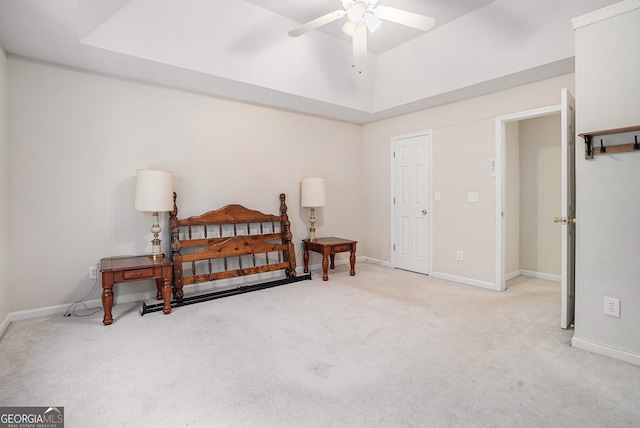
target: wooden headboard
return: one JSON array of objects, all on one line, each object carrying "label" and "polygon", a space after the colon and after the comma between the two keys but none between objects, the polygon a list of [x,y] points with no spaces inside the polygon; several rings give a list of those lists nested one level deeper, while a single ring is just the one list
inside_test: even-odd
[{"label": "wooden headboard", "polygon": [[[174,192],[174,208],[170,215],[171,244],[174,275],[173,280],[173,291],[176,302],[182,302],[184,297],[183,286],[188,285],[225,279],[279,271],[291,282],[296,278],[296,266],[295,253],[285,199],[285,194],[280,194],[280,215],[266,214],[234,204],[200,215],[182,219],[178,218],[177,196]],[[237,290],[244,287],[235,287],[236,293],[252,290]]]}]

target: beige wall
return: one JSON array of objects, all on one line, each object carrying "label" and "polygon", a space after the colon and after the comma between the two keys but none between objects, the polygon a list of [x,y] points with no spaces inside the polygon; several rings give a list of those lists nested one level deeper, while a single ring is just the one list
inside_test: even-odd
[{"label": "beige wall", "polygon": [[[577,233],[575,344],[582,346],[586,344],[600,350],[604,347],[635,354],[635,361],[640,365],[640,282],[640,223],[637,218],[640,207],[638,184],[640,180],[640,153],[635,152],[610,155],[598,155],[592,160],[584,160],[584,142],[579,138],[576,161],[577,195],[576,229]],[[576,29],[576,95],[577,133],[631,126],[639,126],[638,103],[640,96],[640,7],[632,10]],[[603,315],[604,296],[620,299],[620,319]],[[614,137],[620,137],[618,143],[634,142],[633,134],[624,136],[607,136],[605,140],[609,145]]]},{"label": "beige wall", "polygon": [[[316,210],[318,234],[322,236],[342,236],[365,242],[361,227],[362,197],[360,193],[362,153],[360,126],[223,100],[10,58],[8,64],[11,123],[9,135],[11,171],[10,215],[12,311],[61,305],[83,297],[94,283],[88,279],[88,267],[108,255],[143,254],[149,250],[151,215],[133,210],[134,177],[138,168],[159,168],[173,171],[181,216],[195,215],[231,203],[237,203],[269,213],[277,213],[279,206],[278,193],[286,193],[299,266],[303,263],[299,242],[306,237],[309,211],[299,208],[299,180],[305,176],[323,176],[327,178],[328,206]],[[116,295],[153,289],[151,282],[117,287]],[[168,253],[167,217],[163,216],[163,249]],[[95,290],[89,298],[98,298],[101,290]],[[320,263],[313,253],[311,263]]]},{"label": "beige wall", "polygon": [[[429,129],[433,129],[432,168],[432,191],[441,191],[442,201],[432,202],[432,269],[434,273],[490,287],[495,285],[496,189],[495,179],[490,174],[491,160],[495,158],[495,117],[502,115],[560,104],[560,90],[565,87],[573,91],[573,73],[531,84],[366,125],[363,129],[363,185],[366,239],[364,253],[371,257],[389,261],[390,195],[390,137]],[[468,191],[478,191],[479,203],[466,203]],[[456,261],[456,250],[464,250],[464,262]]]},{"label": "beige wall", "polygon": [[537,274],[557,276],[561,275],[561,227],[553,222],[553,217],[561,215],[561,155],[560,140],[561,128],[560,115],[556,114],[520,121],[520,230],[520,270],[527,271]]},{"label": "beige wall", "polygon": [[[495,157],[495,116],[558,104],[561,87],[573,88],[572,74],[388,120],[361,126],[217,99],[11,58],[9,62],[9,86],[12,121],[9,138],[11,149],[10,239],[16,243],[10,257],[12,289],[12,311],[64,304],[84,296],[93,284],[88,279],[88,268],[104,256],[145,253],[148,249],[150,217],[132,209],[134,176],[137,168],[166,168],[174,171],[181,215],[192,215],[233,201],[271,213],[277,208],[277,193],[287,192],[295,239],[305,238],[309,213],[299,208],[299,178],[310,175],[327,176],[329,206],[317,210],[318,234],[348,237],[359,240],[358,255],[390,262],[390,139],[394,136],[427,129],[433,129],[432,190],[441,192],[442,201],[432,203],[432,272],[478,285],[493,287],[495,262],[495,180],[490,173],[491,160]],[[120,287],[119,294],[153,289],[152,284]],[[465,202],[468,191],[478,191],[480,200],[476,205]],[[47,254],[34,270],[32,257],[36,254]],[[464,251],[464,262],[455,261],[456,250]],[[302,262],[300,246],[296,244],[299,266]],[[97,289],[89,298],[99,297]],[[167,251],[166,229],[163,242]]]},{"label": "beige wall", "polygon": [[[0,46],[0,199],[3,203],[0,203],[0,328],[3,322],[7,317],[10,311],[10,296],[9,292],[10,288],[9,275],[9,207],[8,203],[9,199],[9,174],[8,125],[7,92],[7,60],[4,50]],[[3,333],[0,329],[0,335]]]}]

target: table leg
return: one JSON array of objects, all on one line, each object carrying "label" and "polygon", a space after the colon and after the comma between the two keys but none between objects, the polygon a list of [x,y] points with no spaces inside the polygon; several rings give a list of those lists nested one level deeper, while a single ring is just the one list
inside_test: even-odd
[{"label": "table leg", "polygon": [[163,290],[162,288],[164,302],[163,309],[163,314],[170,314],[172,309],[171,307],[172,285],[171,280],[165,277],[163,283]]},{"label": "table leg", "polygon": [[309,271],[308,267],[309,257],[309,250],[305,247],[303,252],[304,266],[304,273],[308,273]]},{"label": "table leg", "polygon": [[356,259],[355,252],[355,248],[350,251],[350,275],[353,276],[355,275],[355,265]]},{"label": "table leg", "polygon": [[163,299],[163,282],[164,282],[162,278],[156,278],[156,282],[157,292],[156,299],[159,300]]},{"label": "table leg", "polygon": [[331,252],[333,253],[330,253],[330,269],[334,269],[335,267],[335,253]]},{"label": "table leg", "polygon": [[323,253],[322,265],[323,271],[323,281],[328,281],[328,265],[329,265],[328,261],[328,257],[326,253]]},{"label": "table leg", "polygon": [[113,320],[112,314],[113,296],[113,288],[114,280],[113,273],[108,272],[102,274],[102,285],[103,289],[102,300],[104,313],[103,322],[104,325],[108,325],[112,324]]}]

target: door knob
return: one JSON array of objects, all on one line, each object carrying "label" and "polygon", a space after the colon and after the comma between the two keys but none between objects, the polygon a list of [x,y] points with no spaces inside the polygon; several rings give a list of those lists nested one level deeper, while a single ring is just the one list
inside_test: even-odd
[{"label": "door knob", "polygon": [[554,223],[570,224],[571,223],[575,224],[576,223],[576,219],[574,218],[568,217],[570,218],[564,217],[554,217]]},{"label": "door knob", "polygon": [[427,209],[423,209],[422,212],[423,215],[425,215],[429,212],[428,211]]}]

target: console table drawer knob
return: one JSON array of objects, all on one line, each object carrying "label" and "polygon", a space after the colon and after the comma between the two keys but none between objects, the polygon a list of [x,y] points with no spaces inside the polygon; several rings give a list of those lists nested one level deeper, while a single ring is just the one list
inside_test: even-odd
[{"label": "console table drawer knob", "polygon": [[138,269],[140,270],[129,271],[125,271],[123,274],[124,279],[126,280],[144,278],[149,278],[153,277],[153,269]]}]

